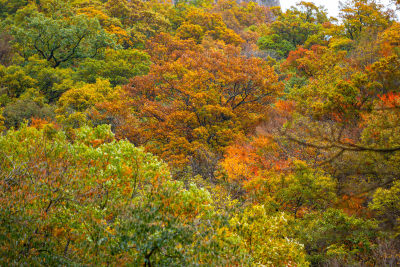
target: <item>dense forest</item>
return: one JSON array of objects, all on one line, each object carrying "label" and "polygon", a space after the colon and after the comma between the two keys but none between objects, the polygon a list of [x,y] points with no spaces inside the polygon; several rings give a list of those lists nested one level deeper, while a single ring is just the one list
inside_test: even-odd
[{"label": "dense forest", "polygon": [[[394,11],[374,0],[348,0],[341,4],[339,18],[330,17],[325,9],[308,2],[302,2],[283,13],[279,7],[260,6],[253,2],[239,4],[232,0],[201,0],[169,2],[150,0],[0,0],[0,266],[351,266],[400,266],[400,24]],[[400,8],[399,0],[393,2],[393,8]]]}]

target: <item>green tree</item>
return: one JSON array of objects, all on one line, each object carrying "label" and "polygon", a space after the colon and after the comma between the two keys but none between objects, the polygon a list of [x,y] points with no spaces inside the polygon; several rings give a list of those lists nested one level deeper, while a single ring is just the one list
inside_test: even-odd
[{"label": "green tree", "polygon": [[13,99],[4,107],[3,112],[4,125],[8,128],[12,127],[16,128],[20,126],[24,121],[29,121],[33,118],[40,119],[50,119],[54,117],[54,112],[51,106],[46,103],[47,102],[45,98],[41,93],[36,90],[31,88],[26,91],[17,99]]},{"label": "green tree", "polygon": [[165,164],[127,141],[116,141],[108,125],[102,125],[95,128],[85,127],[68,132],[58,131],[52,125],[41,123],[36,128],[23,126],[19,131],[10,131],[5,135],[0,136],[0,146],[2,150],[0,154],[0,241],[0,262],[4,265],[14,264],[45,265],[104,265],[110,262],[117,264],[158,265],[177,265],[183,263],[194,265],[240,265],[244,258],[237,241],[226,234],[224,228],[224,221],[213,205],[209,192],[192,185],[187,187],[181,182],[173,181]]},{"label": "green tree", "polygon": [[0,17],[3,18],[7,17],[7,15],[14,14],[20,8],[28,4],[28,0],[0,0]]},{"label": "green tree", "polygon": [[333,264],[350,265],[358,263],[364,263],[373,262],[372,251],[374,248],[376,240],[378,237],[378,226],[377,222],[348,215],[337,209],[329,209],[322,213],[312,213],[306,216],[298,225],[298,240],[303,243],[308,254],[308,258],[311,263],[316,265],[325,264]]},{"label": "green tree", "polygon": [[261,37],[257,42],[258,47],[262,50],[270,50],[275,51],[280,58],[285,58],[289,53],[291,51],[295,50],[295,46],[290,42],[288,40],[282,39],[281,35],[275,34],[271,34],[273,35],[269,35]]},{"label": "green tree", "polygon": [[114,45],[111,36],[104,31],[96,18],[89,18],[85,15],[75,15],[71,17],[57,16],[59,17],[47,17],[40,12],[26,19],[25,23],[13,28],[13,32],[15,39],[23,53],[25,58],[34,54],[38,54],[42,58],[50,62],[54,68],[62,64],[68,64],[78,59],[93,58],[101,55],[104,49]]},{"label": "green tree", "polygon": [[108,49],[106,51],[104,59],[100,60],[94,59],[85,59],[79,66],[77,72],[78,80],[82,80],[89,83],[94,83],[99,78],[108,79],[113,86],[127,84],[131,78],[140,75],[146,75],[150,68],[150,58],[145,52],[134,49],[116,50]]},{"label": "green tree", "polygon": [[26,91],[27,89],[37,87],[37,80],[33,79],[33,78],[26,74],[25,70],[21,67],[16,65],[12,65],[7,68],[0,64],[0,95],[6,94],[9,97],[13,98],[18,97]]},{"label": "green tree", "polygon": [[49,103],[53,103],[57,101],[62,94],[66,91],[72,88],[76,83],[76,82],[72,80],[74,72],[71,68],[53,68],[51,63],[44,59],[42,59],[37,55],[36,55],[29,58],[25,66],[24,64],[23,70],[31,77],[37,81],[36,88],[45,96]]},{"label": "green tree", "polygon": [[298,8],[293,7],[284,13],[280,13],[276,20],[271,25],[266,36],[261,37],[258,42],[260,49],[276,51],[277,54],[281,57],[286,57],[290,51],[295,49],[296,47],[308,43],[312,43],[312,39],[316,39],[316,38],[324,40],[325,36],[320,33],[324,31],[324,24],[329,22],[326,11],[317,7],[312,3],[302,1],[298,6]]},{"label": "green tree", "polygon": [[291,237],[293,233],[290,226],[291,218],[283,213],[272,216],[268,215],[264,206],[253,205],[244,210],[243,214],[238,215],[232,219],[233,226],[237,228],[237,232],[243,239],[244,245],[251,256],[259,264],[274,266],[286,266],[290,265],[301,266],[308,266],[309,264],[306,260],[306,256],[303,245]]},{"label": "green tree", "polygon": [[385,188],[378,188],[374,194],[373,199],[369,206],[372,210],[376,212],[377,214],[384,222],[390,229],[394,229],[398,233],[400,233],[400,226],[399,228],[400,222],[400,181],[395,181],[391,187],[387,189]]}]

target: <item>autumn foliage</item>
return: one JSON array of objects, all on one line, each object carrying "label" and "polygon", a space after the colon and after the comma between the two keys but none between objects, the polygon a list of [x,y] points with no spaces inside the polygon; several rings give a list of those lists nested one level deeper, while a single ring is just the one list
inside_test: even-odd
[{"label": "autumn foliage", "polygon": [[[328,11],[305,0],[283,12],[279,7],[261,6],[253,2],[193,0],[182,1],[102,0],[60,0],[12,1],[0,0],[0,265],[11,266],[307,266],[400,266],[400,183],[400,25],[395,11],[373,0],[347,0],[340,4],[339,19],[330,17]],[[399,1],[392,1],[394,6],[399,7]]]}]

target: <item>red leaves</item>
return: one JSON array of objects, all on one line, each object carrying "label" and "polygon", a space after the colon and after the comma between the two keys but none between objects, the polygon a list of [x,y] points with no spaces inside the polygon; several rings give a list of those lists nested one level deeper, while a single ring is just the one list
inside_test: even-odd
[{"label": "red leaves", "polygon": [[385,95],[379,96],[379,98],[382,102],[382,106],[388,108],[399,108],[400,106],[400,93],[392,92],[386,94]]}]

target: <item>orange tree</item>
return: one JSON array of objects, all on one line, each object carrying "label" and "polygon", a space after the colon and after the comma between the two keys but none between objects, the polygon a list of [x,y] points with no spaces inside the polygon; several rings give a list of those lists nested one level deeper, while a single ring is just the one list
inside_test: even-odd
[{"label": "orange tree", "polygon": [[216,40],[221,40],[228,44],[238,45],[244,41],[233,30],[228,28],[224,22],[220,14],[208,12],[202,9],[196,8],[192,8],[187,10],[187,14],[184,19],[184,21],[181,25],[177,30],[177,35],[184,39],[192,38],[198,42],[202,41],[203,37],[208,36]]},{"label": "orange tree", "polygon": [[162,35],[151,44],[155,51],[165,51],[163,58],[152,58],[157,63],[152,66],[148,75],[137,77],[125,88],[131,99],[130,108],[139,120],[135,127],[127,138],[137,144],[144,144],[148,150],[160,155],[169,162],[176,165],[188,163],[189,159],[201,151],[208,155],[213,154],[218,156],[228,144],[238,136],[251,132],[259,121],[263,120],[268,106],[281,91],[281,86],[273,69],[260,59],[241,56],[239,49],[231,46],[222,46],[209,50],[205,50],[200,46],[194,45],[193,41],[181,41],[167,35]]}]

